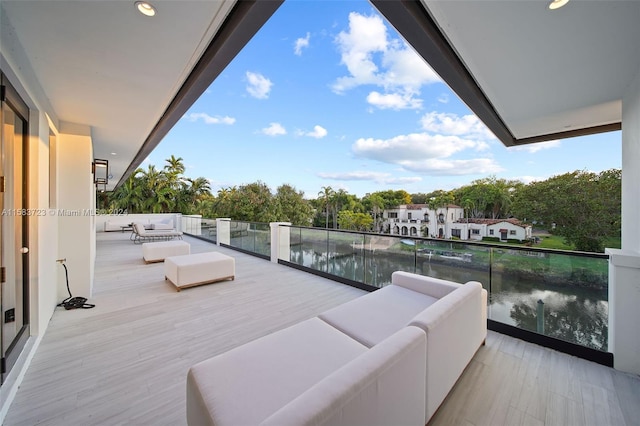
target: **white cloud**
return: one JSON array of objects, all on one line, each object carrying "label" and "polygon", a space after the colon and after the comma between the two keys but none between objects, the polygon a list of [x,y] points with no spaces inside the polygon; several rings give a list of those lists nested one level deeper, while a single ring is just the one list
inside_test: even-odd
[{"label": "white cloud", "polygon": [[350,89],[362,85],[373,85],[383,89],[385,93],[371,92],[366,101],[379,108],[398,108],[398,104],[405,108],[421,108],[422,102],[414,97],[419,96],[421,85],[442,81],[422,58],[403,41],[389,37],[384,23],[379,15],[365,16],[352,11],[349,16],[349,29],[339,33],[335,40],[341,55],[341,63],[346,66],[349,75],[338,78],[331,87],[334,92],[341,94]]},{"label": "white cloud", "polygon": [[352,171],[350,172],[328,173],[318,173],[317,175],[322,178],[326,179],[343,180],[345,181],[376,180],[390,176],[386,173],[366,171]]},{"label": "white cloud", "polygon": [[286,130],[281,124],[276,122],[271,122],[273,123],[270,123],[269,127],[264,128],[259,132],[266,135],[271,136],[276,136],[288,134]]},{"label": "white cloud", "polygon": [[437,99],[437,101],[441,103],[446,104],[449,102],[449,95],[445,93],[443,94],[441,94]]},{"label": "white cloud", "polygon": [[389,173],[366,171],[352,171],[350,172],[328,173],[318,173],[317,175],[323,179],[327,179],[343,181],[373,181],[380,184],[398,184],[396,185],[415,183],[423,180],[421,177],[394,177]]},{"label": "white cloud", "polygon": [[456,176],[476,174],[492,174],[500,172],[504,170],[492,158],[481,158],[461,160],[443,159],[437,157],[432,159],[416,160],[405,160],[398,163],[406,170],[416,172],[439,176]]},{"label": "white cloud", "polygon": [[474,115],[466,115],[461,117],[455,114],[434,112],[430,112],[421,117],[421,124],[424,130],[434,133],[442,133],[450,135],[454,135],[483,140],[489,140],[496,138],[483,123]]},{"label": "white cloud", "polygon": [[186,115],[185,114],[184,118],[191,122],[194,122],[200,120],[207,124],[226,124],[230,125],[235,123],[236,119],[228,116],[220,117],[222,116],[211,116],[206,113],[190,113]]},{"label": "white cloud", "polygon": [[298,135],[302,136],[306,136],[318,139],[324,138],[328,133],[326,129],[319,125],[315,125],[313,131],[306,132],[302,131],[298,131]]},{"label": "white cloud", "polygon": [[271,88],[273,84],[269,79],[258,73],[247,71],[246,74],[247,81],[248,83],[246,87],[247,92],[252,96],[258,99],[264,99],[268,98]]},{"label": "white cloud", "polygon": [[402,93],[382,94],[376,91],[372,91],[367,97],[367,102],[381,109],[393,109],[397,110],[404,109],[417,109],[422,107],[422,100],[420,99],[414,98],[412,93]]},{"label": "white cloud", "polygon": [[508,151],[524,151],[530,153],[535,153],[542,150],[548,149],[557,148],[561,146],[561,142],[558,140],[552,140],[552,141],[536,143],[518,146],[508,147]]},{"label": "white cloud", "polygon": [[441,176],[446,175],[460,175],[497,173],[503,170],[493,158],[450,159],[455,154],[459,154],[466,150],[480,151],[486,149],[488,145],[484,141],[465,138],[455,135],[432,135],[425,132],[398,136],[388,139],[360,138],[353,144],[352,149],[356,156],[401,166],[402,170],[424,174]]},{"label": "white cloud", "polygon": [[352,147],[355,154],[362,157],[395,164],[400,164],[401,161],[419,158],[427,159],[448,157],[462,150],[476,147],[478,142],[454,136],[430,135],[426,133],[415,133],[407,135],[400,135],[387,140],[368,138],[359,138]]},{"label": "white cloud", "polygon": [[308,31],[305,38],[297,38],[294,44],[294,51],[295,55],[301,56],[302,52],[302,49],[308,47],[309,45],[310,38],[310,34]]}]

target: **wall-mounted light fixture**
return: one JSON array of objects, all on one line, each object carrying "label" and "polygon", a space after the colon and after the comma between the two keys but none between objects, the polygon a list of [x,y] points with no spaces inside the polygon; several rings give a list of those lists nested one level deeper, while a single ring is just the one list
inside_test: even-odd
[{"label": "wall-mounted light fixture", "polygon": [[96,187],[103,186],[104,190],[106,190],[106,186],[108,182],[109,177],[108,164],[108,160],[100,159],[94,159],[92,166],[92,172],[94,176],[94,184],[96,184]]}]

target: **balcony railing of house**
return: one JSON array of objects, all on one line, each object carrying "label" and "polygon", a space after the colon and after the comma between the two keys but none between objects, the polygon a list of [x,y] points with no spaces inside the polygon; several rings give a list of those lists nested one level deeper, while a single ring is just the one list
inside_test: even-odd
[{"label": "balcony railing of house", "polygon": [[[401,270],[458,282],[479,281],[488,292],[488,324],[490,329],[607,365],[612,365],[612,356],[608,351],[608,256],[604,254],[577,252],[475,242],[396,236],[318,228],[298,227],[280,223],[265,224],[217,219],[218,244],[366,290],[373,291],[391,283],[392,271]],[[188,234],[190,229],[199,230],[197,226],[183,228]],[[195,235],[201,238],[210,239],[207,235]]]}]

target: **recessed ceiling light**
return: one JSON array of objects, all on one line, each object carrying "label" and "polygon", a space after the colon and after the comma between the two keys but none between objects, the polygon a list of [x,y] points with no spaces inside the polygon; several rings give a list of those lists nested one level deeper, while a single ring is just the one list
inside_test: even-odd
[{"label": "recessed ceiling light", "polygon": [[137,1],[136,0],[135,5],[138,11],[146,16],[153,16],[157,13],[156,12],[155,8],[149,3],[145,1]]},{"label": "recessed ceiling light", "polygon": [[111,155],[115,155],[114,156],[118,154],[115,152],[111,152]]},{"label": "recessed ceiling light", "polygon": [[570,1],[568,0],[553,0],[548,6],[549,9],[554,10],[562,7],[568,3]]}]

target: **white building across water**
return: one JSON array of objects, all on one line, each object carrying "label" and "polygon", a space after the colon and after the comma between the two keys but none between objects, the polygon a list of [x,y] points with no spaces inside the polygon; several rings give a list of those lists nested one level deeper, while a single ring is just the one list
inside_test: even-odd
[{"label": "white building across water", "polygon": [[444,238],[459,238],[463,240],[481,240],[485,237],[497,238],[501,241],[512,240],[522,240],[530,239],[532,235],[532,227],[514,218],[504,219],[490,219],[464,218],[464,208],[453,204],[449,204],[432,210],[427,204],[405,204],[392,209],[388,209],[383,212],[384,221],[382,227],[382,232],[397,235],[419,237]]}]

